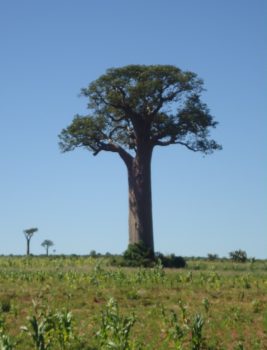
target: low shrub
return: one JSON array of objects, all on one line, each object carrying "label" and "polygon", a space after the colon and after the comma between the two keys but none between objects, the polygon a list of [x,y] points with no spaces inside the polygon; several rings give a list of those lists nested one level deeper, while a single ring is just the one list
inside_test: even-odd
[{"label": "low shrub", "polygon": [[229,253],[229,255],[230,259],[231,259],[236,262],[243,262],[243,263],[247,261],[247,253],[244,251],[240,249],[241,250],[236,250]]},{"label": "low shrub", "polygon": [[154,254],[148,249],[147,249],[143,243],[136,243],[134,244],[130,244],[127,249],[122,256],[119,255],[115,256],[111,256],[109,261],[112,266],[129,267],[153,267],[160,263],[163,267],[172,268],[183,268],[186,266],[186,262],[184,258],[180,256],[176,256],[175,254],[165,255],[158,252]]},{"label": "low shrub", "polygon": [[219,258],[217,254],[213,254],[209,253],[207,256],[207,259],[210,261],[214,261],[219,259],[217,258]]},{"label": "low shrub", "polygon": [[166,256],[161,253],[156,253],[156,259],[161,261],[163,267],[174,268],[183,268],[186,266],[186,262],[184,258],[180,256],[176,256],[175,254],[166,255]]},{"label": "low shrub", "polygon": [[141,242],[140,243],[130,244],[129,245],[127,249],[123,254],[123,260],[124,266],[137,267],[141,266],[144,267],[150,267],[154,265],[155,261],[153,253],[150,249],[147,249],[145,245]]}]

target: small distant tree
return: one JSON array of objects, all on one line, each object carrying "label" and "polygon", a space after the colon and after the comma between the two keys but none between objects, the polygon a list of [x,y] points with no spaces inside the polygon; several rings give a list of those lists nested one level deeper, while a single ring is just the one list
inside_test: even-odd
[{"label": "small distant tree", "polygon": [[97,257],[97,252],[95,250],[91,250],[89,254],[89,256],[94,258]]},{"label": "small distant tree", "polygon": [[27,256],[30,255],[30,243],[31,239],[34,234],[34,233],[38,231],[38,228],[29,228],[31,229],[27,229],[23,231],[26,239],[26,254]]},{"label": "small distant tree", "polygon": [[48,257],[49,253],[49,248],[53,246],[54,246],[54,245],[53,241],[49,240],[44,240],[41,245],[43,247],[46,249],[46,254]]},{"label": "small distant tree", "polygon": [[218,255],[216,254],[209,253],[208,252],[207,257],[209,261],[213,261],[218,260]]},{"label": "small distant tree", "polygon": [[247,260],[247,253],[245,251],[241,250],[236,250],[229,253],[230,260],[231,259],[236,262],[246,262]]}]

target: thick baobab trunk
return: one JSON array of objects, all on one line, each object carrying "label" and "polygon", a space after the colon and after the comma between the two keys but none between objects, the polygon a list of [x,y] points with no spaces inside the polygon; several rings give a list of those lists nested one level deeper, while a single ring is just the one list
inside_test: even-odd
[{"label": "thick baobab trunk", "polygon": [[154,253],[153,230],[152,207],[151,178],[151,163],[152,149],[146,149],[137,153],[136,157],[132,161],[130,166],[128,166],[129,201],[129,243],[132,244],[142,242],[147,248],[151,250],[152,254]]}]

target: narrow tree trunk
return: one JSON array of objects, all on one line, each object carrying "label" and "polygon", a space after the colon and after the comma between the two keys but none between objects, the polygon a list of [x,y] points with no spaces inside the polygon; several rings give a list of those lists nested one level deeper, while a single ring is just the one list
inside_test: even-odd
[{"label": "narrow tree trunk", "polygon": [[46,246],[46,254],[48,257],[49,253],[49,248],[50,247]]},{"label": "narrow tree trunk", "polygon": [[153,228],[152,207],[151,177],[151,165],[152,149],[148,149],[144,147],[142,151],[139,151],[128,167],[129,200],[129,243],[131,244],[144,242],[142,243],[154,254]]},{"label": "narrow tree trunk", "polygon": [[27,244],[27,248],[26,252],[27,256],[30,255],[30,239],[28,238],[26,238]]}]

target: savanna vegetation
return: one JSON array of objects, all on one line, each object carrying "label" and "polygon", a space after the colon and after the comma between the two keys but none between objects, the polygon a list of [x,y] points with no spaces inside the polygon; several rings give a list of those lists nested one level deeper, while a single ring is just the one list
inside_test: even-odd
[{"label": "savanna vegetation", "polygon": [[193,72],[183,71],[177,67],[168,65],[130,65],[125,67],[108,69],[106,73],[81,90],[81,95],[87,98],[88,115],[75,115],[72,123],[60,132],[60,148],[65,153],[81,147],[97,156],[101,152],[117,153],[126,166],[128,179],[129,213],[129,246],[123,256],[100,256],[94,251],[88,256],[49,256],[49,249],[55,244],[46,238],[41,245],[45,250],[46,256],[31,256],[30,241],[38,229],[33,227],[23,231],[26,239],[26,257],[0,257],[0,350],[98,350],[162,350],[166,349],[189,350],[267,350],[267,262],[248,259],[245,251],[239,250],[230,253],[230,259],[221,259],[215,254],[208,254],[206,259],[185,259],[176,255],[165,256],[154,251],[152,211],[151,167],[152,155],[155,148],[176,145],[182,146],[191,151],[209,154],[222,149],[221,145],[211,138],[210,132],[218,125],[201,97],[204,88],[203,81]]},{"label": "savanna vegetation", "polygon": [[210,259],[187,259],[186,267],[182,269],[163,268],[159,260],[155,265],[148,268],[138,267],[113,267],[114,256],[99,257],[95,256],[80,257],[76,256],[10,257],[0,257],[0,350],[65,349],[77,350],[108,349],[128,350],[139,349],[149,350],[156,349],[236,349],[262,350],[267,348],[267,261],[248,260],[243,263],[217,257]]}]

